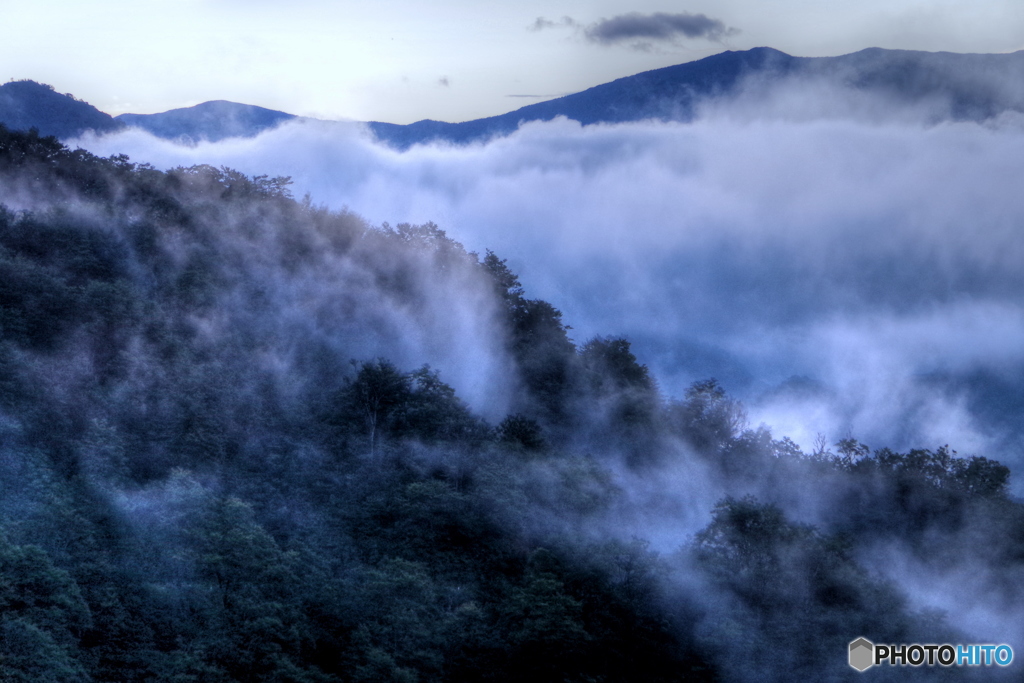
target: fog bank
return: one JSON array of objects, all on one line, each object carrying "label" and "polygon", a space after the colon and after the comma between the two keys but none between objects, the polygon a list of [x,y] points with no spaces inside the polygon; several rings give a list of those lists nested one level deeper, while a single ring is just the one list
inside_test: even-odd
[{"label": "fog bank", "polygon": [[693,380],[714,376],[746,404],[753,424],[763,421],[808,449],[819,432],[831,441],[852,435],[874,447],[951,446],[962,454],[981,453],[1021,470],[1019,412],[1024,403],[1024,240],[1019,229],[1024,215],[1024,125],[1012,116],[984,124],[936,122],[928,111],[889,111],[882,100],[847,106],[835,91],[788,87],[766,102],[764,94],[715,103],[693,124],[648,122],[584,127],[567,120],[527,124],[510,137],[465,147],[421,145],[402,154],[382,146],[357,125],[299,121],[252,138],[182,147],[135,131],[77,142],[97,155],[120,153],[161,168],[202,163],[228,166],[249,174],[290,175],[295,193],[334,208],[346,207],[376,224],[433,221],[472,250],[494,249],[519,274],[529,294],[550,301],[562,310],[577,343],[599,334],[626,335],[667,394],[678,395]]}]

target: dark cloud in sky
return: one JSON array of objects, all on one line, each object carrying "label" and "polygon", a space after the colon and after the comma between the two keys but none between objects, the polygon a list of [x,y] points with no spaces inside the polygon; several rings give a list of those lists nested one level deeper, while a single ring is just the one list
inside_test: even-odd
[{"label": "dark cloud in sky", "polygon": [[605,45],[627,41],[670,41],[680,37],[695,39],[700,38],[717,41],[738,31],[733,28],[727,27],[722,21],[710,18],[703,14],[678,13],[674,14],[666,13],[641,14],[636,12],[632,12],[599,21],[586,27],[584,33],[588,40]]},{"label": "dark cloud in sky", "polygon": [[548,19],[544,17],[537,17],[534,23],[527,27],[529,31],[538,31],[551,28],[578,27],[580,25],[575,20],[568,16],[564,16],[557,21]]},{"label": "dark cloud in sky", "polygon": [[627,43],[638,49],[649,49],[655,42],[670,43],[680,38],[719,41],[728,36],[738,33],[738,29],[728,27],[721,21],[702,14],[680,13],[662,13],[644,14],[633,12],[599,20],[586,26],[566,15],[555,21],[540,16],[527,28],[531,31],[561,28],[570,28],[582,33],[587,41],[604,45]]}]

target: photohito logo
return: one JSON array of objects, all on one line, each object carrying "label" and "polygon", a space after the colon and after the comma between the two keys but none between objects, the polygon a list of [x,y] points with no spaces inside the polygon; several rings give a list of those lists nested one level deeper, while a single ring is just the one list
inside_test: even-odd
[{"label": "photohito logo", "polygon": [[886,662],[891,666],[904,666],[939,665],[944,667],[955,666],[1007,666],[1012,663],[1014,654],[1010,645],[978,644],[967,645],[933,644],[887,645],[874,643],[862,637],[849,643],[849,665],[862,673],[873,666]]}]

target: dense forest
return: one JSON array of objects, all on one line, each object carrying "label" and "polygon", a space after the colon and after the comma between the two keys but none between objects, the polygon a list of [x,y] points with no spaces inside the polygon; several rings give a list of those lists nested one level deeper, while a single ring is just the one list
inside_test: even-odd
[{"label": "dense forest", "polygon": [[803,453],[793,442],[747,424],[742,407],[713,379],[695,383],[682,397],[667,397],[624,339],[600,337],[577,343],[554,305],[530,297],[499,255],[470,253],[434,225],[368,226],[360,217],[292,198],[287,178],[252,177],[210,166],[161,170],[65,148],[56,139],[0,128],[0,679],[19,682],[136,681],[768,681],[991,677],[1010,671],[883,667],[860,675],[846,665],[847,643],[860,636],[882,643],[978,642],[947,614],[917,607],[900,585],[865,567],[863,557],[887,547],[924,571],[962,573],[1013,614],[1024,598],[1024,506],[1007,494],[1009,470],[997,462],[940,448],[899,453],[844,438]]}]

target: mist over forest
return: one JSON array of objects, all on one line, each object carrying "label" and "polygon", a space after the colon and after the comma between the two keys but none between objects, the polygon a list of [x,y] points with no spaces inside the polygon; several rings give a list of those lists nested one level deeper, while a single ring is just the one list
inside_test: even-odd
[{"label": "mist over forest", "polygon": [[863,92],[808,78],[742,85],[727,96],[701,100],[695,122],[644,122],[582,126],[566,119],[526,123],[513,135],[471,145],[427,144],[400,153],[381,145],[360,125],[295,121],[254,138],[180,146],[135,130],[75,142],[101,155],[124,153],[162,168],[200,163],[292,177],[294,192],[332,209],[350,209],[374,224],[435,222],[469,249],[502,253],[533,293],[561,309],[580,343],[595,335],[625,335],[666,392],[678,396],[693,382],[715,376],[745,404],[755,426],[762,421],[809,449],[819,433],[833,442],[852,435],[871,445],[904,448],[949,444],[960,452],[995,455],[1013,466],[1021,462],[1024,359],[1022,196],[1024,115],[1011,110],[980,122],[953,120],[949,103],[937,98],[908,102],[882,92]]},{"label": "mist over forest", "polygon": [[939,101],[908,106],[802,79],[706,101],[695,121],[582,126],[566,119],[525,124],[511,136],[462,146],[434,143],[395,151],[357,125],[292,120],[253,138],[180,145],[135,129],[61,142],[0,127],[0,671],[12,681],[679,681],[1012,680],[1017,668],[880,667],[859,675],[846,662],[847,643],[860,636],[879,643],[1007,643],[1024,652],[1024,507],[1019,499],[1024,381],[1022,119],[1012,113],[980,122],[948,120]]}]

